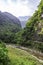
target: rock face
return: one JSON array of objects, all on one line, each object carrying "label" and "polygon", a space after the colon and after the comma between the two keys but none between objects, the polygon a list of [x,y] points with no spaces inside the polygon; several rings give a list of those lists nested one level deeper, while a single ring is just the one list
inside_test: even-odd
[{"label": "rock face", "polygon": [[3,33],[8,32],[6,33],[15,32],[13,33],[20,31],[21,29],[21,24],[18,18],[7,12],[0,12],[0,33]]}]

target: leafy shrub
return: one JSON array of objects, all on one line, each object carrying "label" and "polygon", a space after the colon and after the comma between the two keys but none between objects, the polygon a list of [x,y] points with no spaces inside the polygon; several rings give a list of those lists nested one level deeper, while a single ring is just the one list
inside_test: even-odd
[{"label": "leafy shrub", "polygon": [[1,42],[0,43],[0,65],[9,65],[9,59],[7,53],[8,55],[8,51],[5,44]]}]

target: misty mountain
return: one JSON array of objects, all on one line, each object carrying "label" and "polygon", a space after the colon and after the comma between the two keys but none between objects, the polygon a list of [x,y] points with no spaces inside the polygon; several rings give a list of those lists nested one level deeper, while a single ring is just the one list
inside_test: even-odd
[{"label": "misty mountain", "polygon": [[22,28],[24,28],[25,27],[27,22],[30,17],[31,16],[19,16],[18,19],[20,20]]},{"label": "misty mountain", "polygon": [[18,18],[7,12],[0,12],[0,32],[2,32],[3,30],[3,32],[7,31],[8,32],[13,32],[11,31],[15,32],[19,31],[21,28],[21,24]]}]

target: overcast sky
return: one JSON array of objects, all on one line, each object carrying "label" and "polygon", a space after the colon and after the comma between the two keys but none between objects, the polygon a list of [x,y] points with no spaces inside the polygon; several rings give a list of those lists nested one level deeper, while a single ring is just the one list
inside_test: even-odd
[{"label": "overcast sky", "polygon": [[9,12],[16,16],[31,16],[35,10],[36,10],[38,5],[40,1],[41,0],[0,0],[0,11],[4,12],[6,12],[4,11]]}]

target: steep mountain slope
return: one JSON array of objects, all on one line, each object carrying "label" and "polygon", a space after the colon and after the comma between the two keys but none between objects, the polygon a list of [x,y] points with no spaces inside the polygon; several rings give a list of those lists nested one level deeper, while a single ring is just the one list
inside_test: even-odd
[{"label": "steep mountain slope", "polygon": [[41,1],[38,7],[38,10],[36,11],[35,12],[31,18],[30,17],[30,21],[29,19],[24,32],[25,36],[25,41],[27,44],[27,46],[30,46],[32,48],[37,50],[37,49],[42,52],[43,52],[43,0],[41,0]]},{"label": "steep mountain slope", "polygon": [[[8,38],[8,40],[11,39],[10,42],[12,39],[12,35],[10,34],[13,34],[17,32],[21,30],[21,24],[18,18],[7,12],[0,12],[0,38],[1,40],[5,40],[6,38],[6,42]],[[14,36],[15,35],[13,35],[13,36]],[[14,38],[13,37],[13,39],[14,39]]]},{"label": "steep mountain slope", "polygon": [[[33,34],[34,35],[34,38],[35,40],[43,41],[43,0],[41,0],[41,1],[38,7],[38,10],[37,11],[36,10],[32,17],[30,18],[29,22],[27,23],[26,27],[28,27],[29,30],[29,25],[31,30],[31,34],[32,34],[32,31],[34,34]],[[33,32],[34,31],[34,32]]]},{"label": "steep mountain slope", "polygon": [[20,16],[18,17],[21,23],[23,29],[26,25],[27,21],[30,17],[31,16],[29,16]]}]

